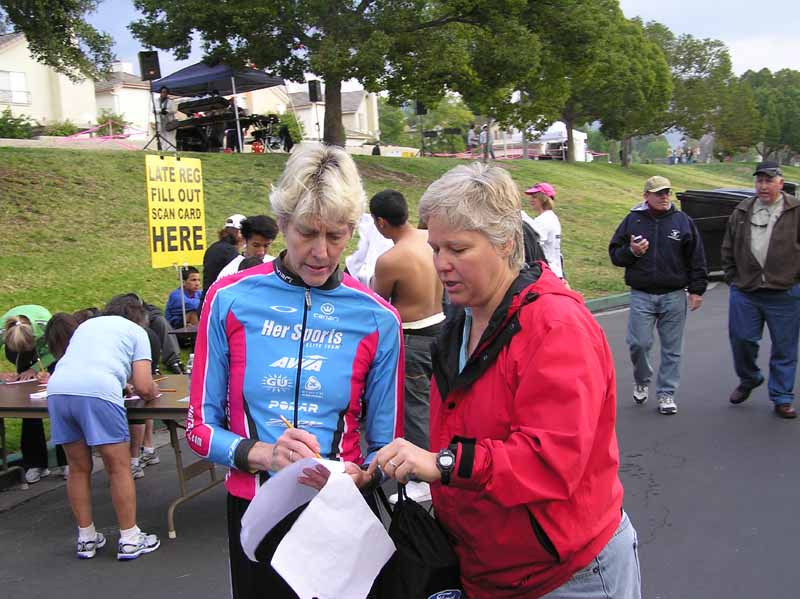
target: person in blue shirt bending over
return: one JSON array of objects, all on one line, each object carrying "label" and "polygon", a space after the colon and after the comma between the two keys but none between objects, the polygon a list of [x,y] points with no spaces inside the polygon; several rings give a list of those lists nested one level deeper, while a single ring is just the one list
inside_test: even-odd
[{"label": "person in blue shirt bending over", "polygon": [[[202,295],[200,273],[195,267],[189,266],[182,269],[182,286],[173,290],[170,294],[166,305],[165,314],[167,320],[173,328],[180,328],[186,325],[194,325],[198,323]],[[186,313],[186,323],[183,322],[181,292],[183,293]]]}]

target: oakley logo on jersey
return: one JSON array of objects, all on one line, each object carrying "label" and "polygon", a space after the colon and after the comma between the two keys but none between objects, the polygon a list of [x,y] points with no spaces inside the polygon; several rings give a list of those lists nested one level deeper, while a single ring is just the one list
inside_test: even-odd
[{"label": "oakley logo on jersey", "polygon": [[306,328],[304,336],[302,333],[302,324],[296,324],[293,326],[279,324],[272,320],[268,319],[264,321],[261,332],[262,336],[269,336],[277,338],[286,338],[289,334],[291,329],[291,334],[289,338],[293,341],[299,341],[302,335],[304,342],[334,345],[335,346],[341,345],[343,338],[343,333],[335,329],[321,330],[323,329]]},{"label": "oakley logo on jersey", "polygon": [[[294,410],[294,405],[292,401],[271,400],[268,405],[268,409],[278,409],[284,411]],[[319,405],[315,403],[301,402],[298,405],[298,412],[309,413],[318,413],[319,409]]]},{"label": "oakley logo on jersey", "polygon": [[[327,358],[325,356],[317,355],[312,355],[303,358],[302,366],[302,370],[313,371],[319,372],[321,369],[324,362]],[[297,358],[291,357],[283,357],[270,364],[270,367],[289,369],[296,369],[298,361]]]},{"label": "oakley logo on jersey", "polygon": [[275,306],[270,306],[270,309],[277,312],[284,313],[293,313],[298,312],[296,308],[290,306],[286,306],[274,305]]}]

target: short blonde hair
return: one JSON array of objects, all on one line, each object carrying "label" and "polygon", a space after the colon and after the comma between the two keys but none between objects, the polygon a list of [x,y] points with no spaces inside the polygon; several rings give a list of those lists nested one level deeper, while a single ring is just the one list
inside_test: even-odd
[{"label": "short blonde hair", "polygon": [[477,162],[472,164],[455,167],[429,186],[420,200],[419,211],[421,221],[429,222],[431,218],[442,218],[453,228],[483,233],[492,245],[497,248],[506,244],[509,240],[513,241],[513,249],[508,258],[509,266],[514,270],[520,270],[524,264],[524,250],[522,229],[521,206],[518,188],[506,170]]},{"label": "short blonde hair", "polygon": [[366,199],[361,180],[354,162],[350,155],[340,147],[318,144],[301,147],[292,153],[281,176],[269,195],[274,214],[282,230],[291,219],[307,222],[314,219],[318,219],[328,224],[346,223],[353,231],[363,213]]},{"label": "short blonde hair", "polygon": [[31,324],[23,317],[13,317],[8,319],[5,323],[4,343],[9,350],[18,353],[33,351],[35,348],[35,338]]}]

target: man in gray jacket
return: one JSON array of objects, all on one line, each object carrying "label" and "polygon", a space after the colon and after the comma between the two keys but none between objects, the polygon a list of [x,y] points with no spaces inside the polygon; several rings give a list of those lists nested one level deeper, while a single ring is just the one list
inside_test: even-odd
[{"label": "man in gray jacket", "polygon": [[756,361],[765,321],[769,330],[772,343],[769,367],[768,391],[776,414],[783,418],[796,418],[796,412],[792,405],[794,384],[798,359],[798,341],[800,337],[800,202],[793,196],[782,191],[784,180],[778,162],[766,161],[758,164],[754,173],[756,197],[742,201],[730,216],[722,248],[722,261],[726,280],[730,286],[729,313],[729,335],[736,373],[741,381],[728,400],[733,404],[740,404],[748,399],[753,389],[765,381]]}]

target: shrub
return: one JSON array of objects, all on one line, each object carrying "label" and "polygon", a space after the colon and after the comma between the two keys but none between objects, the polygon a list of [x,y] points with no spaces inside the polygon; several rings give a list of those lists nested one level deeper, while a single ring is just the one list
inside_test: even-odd
[{"label": "shrub", "polygon": [[98,135],[109,135],[107,124],[109,120],[112,121],[112,125],[111,129],[113,134],[120,134],[124,133],[125,128],[131,125],[131,122],[125,120],[123,114],[118,114],[109,109],[102,109],[99,114],[97,120],[98,125],[105,125],[98,130]]},{"label": "shrub", "polygon": [[33,137],[33,122],[31,118],[25,115],[14,117],[11,112],[10,108],[6,108],[0,115],[0,138],[23,139],[29,139]]},{"label": "shrub", "polygon": [[303,139],[304,133],[305,135],[303,124],[299,122],[294,113],[288,112],[280,115],[280,124],[287,126],[291,138],[294,143],[300,143]]},{"label": "shrub", "polygon": [[51,136],[70,136],[82,130],[81,128],[68,119],[64,121],[56,121],[45,124],[44,135]]}]

